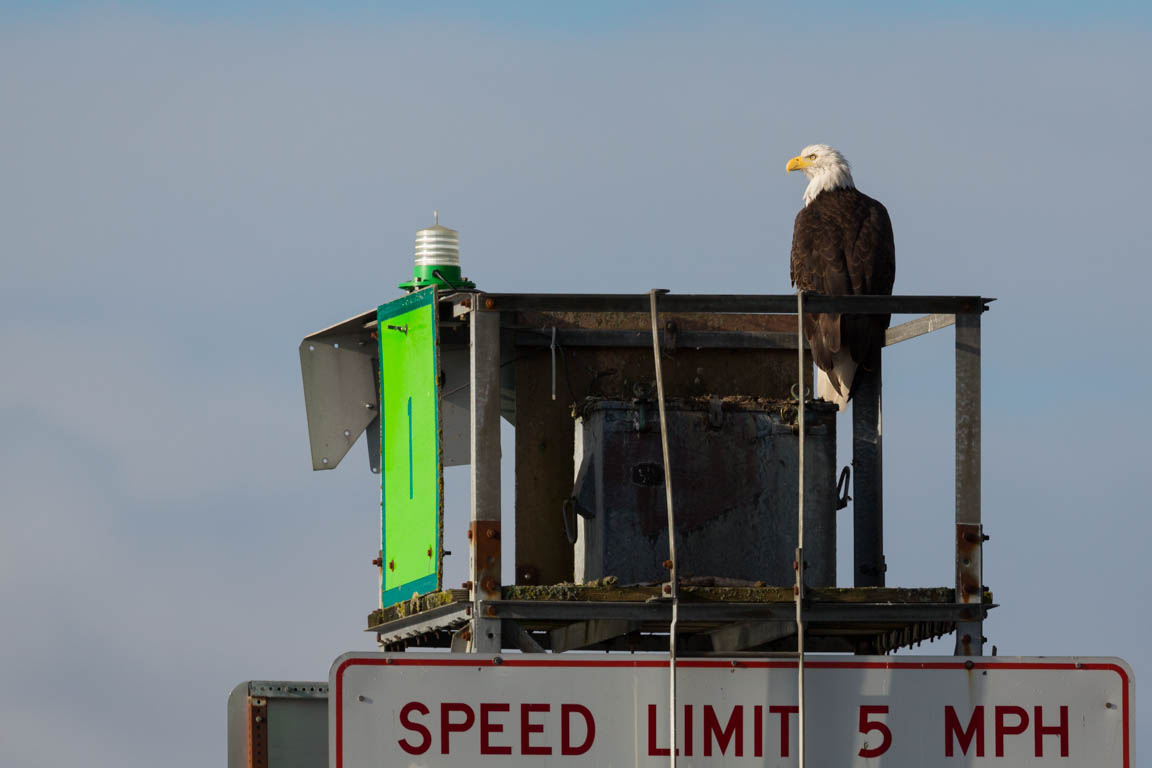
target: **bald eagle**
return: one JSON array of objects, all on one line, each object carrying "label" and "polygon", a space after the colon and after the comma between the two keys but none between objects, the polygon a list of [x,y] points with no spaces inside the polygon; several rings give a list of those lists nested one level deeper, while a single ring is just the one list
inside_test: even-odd
[{"label": "bald eagle", "polygon": [[[883,204],[856,190],[848,163],[838,150],[820,143],[806,147],[786,164],[786,172],[801,170],[810,180],[804,195],[804,208],[796,215],[791,253],[791,280],[800,290],[826,295],[891,295],[895,272],[894,241],[890,218]],[[842,411],[864,375],[875,366],[890,320],[890,315],[805,314],[804,331],[818,369],[817,396],[837,404]]]}]

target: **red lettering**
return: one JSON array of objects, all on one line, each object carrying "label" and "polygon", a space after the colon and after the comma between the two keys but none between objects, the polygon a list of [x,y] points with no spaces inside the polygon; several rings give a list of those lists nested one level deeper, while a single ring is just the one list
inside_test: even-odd
[{"label": "red lettering", "polygon": [[694,743],[693,724],[693,705],[686,705],[684,712],[684,752],[685,756],[692,756]]},{"label": "red lettering", "polygon": [[491,733],[501,733],[504,729],[503,724],[490,722],[489,715],[493,712],[507,712],[511,709],[508,703],[481,703],[480,708],[480,751],[481,755],[494,754],[507,755],[512,753],[512,746],[495,746],[490,744],[489,737]]},{"label": "red lettering", "polygon": [[[649,704],[648,707],[648,756],[670,756],[670,748],[656,747],[657,714],[657,709],[656,705]],[[679,755],[679,748],[676,753]]]},{"label": "red lettering", "polygon": [[759,705],[754,705],[754,712],[753,726],[754,734],[754,757],[763,757],[763,708]]},{"label": "red lettering", "polygon": [[959,745],[962,755],[967,755],[974,737],[976,742],[975,757],[984,757],[985,742],[984,733],[984,707],[980,705],[974,707],[967,728],[961,729],[960,719],[952,706],[946,706],[945,711],[945,756],[950,757],[954,756],[954,747],[953,738]]},{"label": "red lettering", "polygon": [[1068,743],[1068,706],[1060,706],[1060,721],[1058,726],[1043,726],[1042,721],[1042,706],[1035,706],[1034,711],[1035,745],[1035,758],[1043,757],[1043,737],[1047,735],[1056,735],[1060,737],[1060,756],[1065,758],[1069,756]]},{"label": "red lettering", "polygon": [[714,736],[721,755],[725,753],[730,743],[735,739],[735,756],[739,757],[743,756],[743,705],[735,705],[725,727],[721,729],[713,707],[705,704],[703,718],[704,740],[704,756],[712,756],[712,741]]},{"label": "red lettering", "polygon": [[798,713],[799,707],[795,705],[770,705],[768,711],[772,714],[780,714],[780,734],[781,748],[780,757],[786,757],[790,756],[790,725],[789,721],[790,715]]},{"label": "red lettering", "polygon": [[892,734],[890,730],[883,722],[869,719],[871,715],[887,714],[890,707],[875,705],[861,705],[859,715],[859,731],[863,734],[878,730],[881,734],[881,742],[880,746],[869,748],[866,743],[857,754],[865,758],[873,758],[882,755],[890,748],[892,741]]},{"label": "red lettering", "polygon": [[[590,710],[580,704],[561,704],[561,755],[580,755],[586,753],[592,746],[595,736],[595,722]],[[573,746],[570,738],[571,734],[570,719],[572,714],[579,714],[585,720],[586,734],[585,740],[580,746]]]},{"label": "red lettering", "polygon": [[[1016,735],[1025,732],[1028,726],[1028,716],[1026,710],[1018,706],[996,706],[994,710],[995,714],[995,747],[996,757],[1004,757],[1004,736],[1009,735]],[[1018,716],[1018,724],[1011,726],[1006,725],[1005,717],[1010,714]]]},{"label": "red lettering", "polygon": [[[470,729],[475,721],[475,714],[468,704],[443,702],[441,706],[441,754],[449,755],[450,737],[451,732],[464,732]],[[451,722],[451,715],[454,711],[462,713],[466,716],[463,721],[455,723]]]},{"label": "red lettering", "polygon": [[530,716],[532,712],[550,712],[550,704],[538,704],[522,703],[521,708],[521,755],[552,755],[552,748],[548,746],[532,746],[530,742],[532,733],[540,733],[544,731],[544,724],[531,723]]},{"label": "red lettering", "polygon": [[411,720],[411,713],[414,711],[427,716],[430,712],[426,706],[418,702],[410,702],[402,708],[399,716],[400,722],[404,727],[419,734],[421,738],[419,745],[414,747],[407,739],[399,739],[398,744],[407,754],[420,755],[427,751],[431,743],[432,737],[427,727]]}]

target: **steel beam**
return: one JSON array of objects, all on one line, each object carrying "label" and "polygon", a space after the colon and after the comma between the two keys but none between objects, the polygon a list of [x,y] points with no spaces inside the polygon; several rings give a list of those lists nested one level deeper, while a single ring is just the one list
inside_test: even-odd
[{"label": "steel beam", "polygon": [[610,619],[592,619],[556,629],[550,632],[551,650],[556,653],[584,648],[640,630],[639,622]]},{"label": "steel beam", "polygon": [[516,621],[506,620],[501,622],[503,635],[503,645],[508,648],[516,648],[523,653],[546,653],[545,649],[527,632]]},{"label": "steel beam", "polygon": [[[527,622],[538,621],[578,622],[594,617],[603,620],[610,619],[668,624],[671,619],[671,602],[664,600],[643,602],[554,601],[504,600],[482,602],[479,607],[487,615]],[[995,604],[977,602],[969,604],[938,603],[904,604],[882,603],[810,603],[804,611],[809,623],[865,623],[952,621],[976,621],[981,619]],[[682,603],[679,608],[681,621],[714,623],[733,622],[794,621],[794,605],[790,603]]]},{"label": "steel beam", "polygon": [[[496,653],[501,650],[502,636],[499,620],[479,610],[480,603],[500,600],[501,592],[500,576],[501,571],[500,522],[501,513],[500,458],[500,316],[496,312],[476,311],[470,313],[470,333],[471,509],[469,533],[471,597],[473,605],[470,651],[477,653]],[[484,307],[483,294],[477,294],[474,305]]]},{"label": "steel beam", "polygon": [[[956,602],[964,605],[979,603],[983,594],[982,571],[982,545],[984,539],[981,516],[981,336],[980,314],[958,316],[956,326],[955,351],[955,498],[956,546]],[[981,618],[957,624],[956,655],[982,655],[984,639]]]},{"label": "steel beam", "polygon": [[795,621],[771,621],[769,622],[746,622],[728,625],[705,633],[710,642],[712,652],[737,652],[757,647],[796,634]]},{"label": "steel beam", "polygon": [[[884,314],[981,313],[991,299],[972,296],[826,296],[811,294],[805,297],[805,311],[868,314]],[[474,308],[505,312],[532,311],[574,312],[644,312],[649,310],[648,294],[484,294],[480,301],[473,301]],[[661,313],[698,312],[729,314],[796,314],[795,294],[775,295],[699,295],[669,293],[661,297]]]},{"label": "steel beam", "polygon": [[884,345],[888,346],[938,330],[955,324],[955,314],[930,314],[887,329]]},{"label": "steel beam", "polygon": [[[676,347],[702,349],[796,349],[796,337],[794,333],[751,331],[676,331]],[[646,348],[652,345],[652,332],[614,329],[556,329],[556,345],[563,347],[577,347]],[[515,336],[515,343],[519,346],[552,346],[551,328],[546,331],[519,330]],[[668,333],[663,331],[659,335],[662,349],[668,348]]]},{"label": "steel beam", "polygon": [[853,458],[853,526],[854,556],[853,581],[855,587],[881,587],[885,585],[886,566],[883,545],[882,398],[882,376],[881,355],[877,354],[871,371],[861,379],[852,400]]}]

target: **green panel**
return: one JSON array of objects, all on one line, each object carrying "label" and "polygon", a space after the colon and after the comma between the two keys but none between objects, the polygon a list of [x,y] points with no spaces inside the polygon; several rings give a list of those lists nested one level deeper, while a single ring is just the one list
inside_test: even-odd
[{"label": "green panel", "polygon": [[380,357],[382,560],[383,564],[382,603],[383,608],[410,597],[439,589],[442,533],[442,472],[439,441],[437,336],[435,318],[435,289],[425,289],[379,307],[377,317]]}]

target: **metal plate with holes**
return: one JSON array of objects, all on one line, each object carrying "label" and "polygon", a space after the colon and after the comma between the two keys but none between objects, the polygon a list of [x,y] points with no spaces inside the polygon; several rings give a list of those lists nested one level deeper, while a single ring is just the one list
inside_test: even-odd
[{"label": "metal plate with holes", "polygon": [[327,764],[327,712],[328,685],[323,682],[281,681],[245,681],[234,688],[228,700],[228,768],[324,768]]},{"label": "metal plate with holes", "polygon": [[376,417],[377,397],[374,364],[377,349],[371,338],[371,331],[363,329],[363,316],[358,316],[333,327],[311,334],[302,341],[299,349],[313,470],[331,469],[337,466],[364,430]]}]

